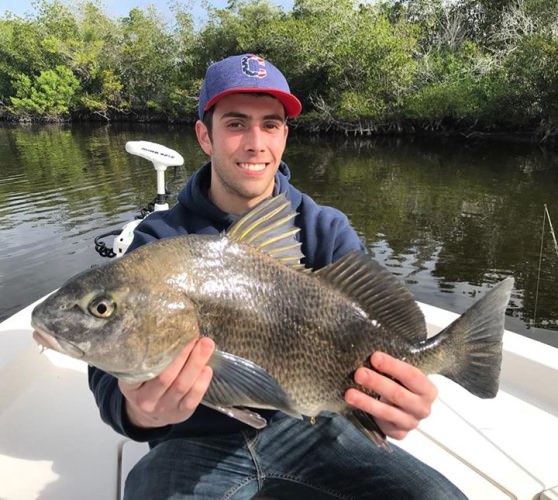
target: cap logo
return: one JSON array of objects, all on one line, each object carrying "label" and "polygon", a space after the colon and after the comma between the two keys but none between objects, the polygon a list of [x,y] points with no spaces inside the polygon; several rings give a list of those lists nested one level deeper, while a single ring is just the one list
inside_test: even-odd
[{"label": "cap logo", "polygon": [[242,72],[247,76],[252,77],[263,78],[267,76],[267,71],[265,67],[265,60],[262,58],[255,55],[247,55],[241,58],[241,64]]}]

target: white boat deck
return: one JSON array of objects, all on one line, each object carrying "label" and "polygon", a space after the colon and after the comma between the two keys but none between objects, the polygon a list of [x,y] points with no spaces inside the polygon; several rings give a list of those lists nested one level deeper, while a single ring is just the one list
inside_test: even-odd
[{"label": "white boat deck", "polygon": [[[87,387],[86,368],[83,363],[51,351],[40,353],[31,337],[29,322],[31,306],[0,324],[0,500],[119,500],[122,480],[136,460],[146,449],[146,445],[127,441],[101,422],[91,394]],[[433,377],[440,390],[440,396],[433,409],[433,414],[413,433],[400,444],[450,478],[473,500],[497,499],[558,500],[558,467],[556,457],[558,446],[558,349],[506,332],[501,391],[494,400],[480,400],[442,377]],[[454,314],[424,305],[427,320],[438,328],[449,322]]]}]

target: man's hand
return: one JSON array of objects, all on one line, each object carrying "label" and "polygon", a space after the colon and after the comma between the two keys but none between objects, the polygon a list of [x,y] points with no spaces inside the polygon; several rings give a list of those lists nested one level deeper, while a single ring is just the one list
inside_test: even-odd
[{"label": "man's hand", "polygon": [[417,427],[420,421],[430,414],[432,404],[437,396],[437,389],[427,376],[418,369],[407,363],[381,352],[376,352],[371,357],[371,363],[376,371],[362,367],[357,370],[354,378],[357,383],[378,394],[381,398],[375,399],[354,388],[349,389],[344,396],[347,403],[373,416],[377,424],[386,435],[395,439],[403,439],[409,432]]},{"label": "man's hand", "polygon": [[189,418],[197,408],[204,396],[212,378],[212,369],[206,365],[215,347],[214,343],[210,338],[203,337],[189,342],[172,363],[158,376],[148,381],[137,384],[129,384],[119,381],[119,387],[126,400],[126,412],[131,423],[139,427],[158,427],[181,422]]}]

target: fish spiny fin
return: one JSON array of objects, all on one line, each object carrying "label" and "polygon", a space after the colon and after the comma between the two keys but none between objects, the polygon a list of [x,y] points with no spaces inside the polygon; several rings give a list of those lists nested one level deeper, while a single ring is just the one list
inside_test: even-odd
[{"label": "fish spiny fin", "polygon": [[234,241],[252,246],[260,251],[289,266],[300,269],[305,268],[301,261],[304,257],[301,249],[301,243],[295,238],[300,229],[294,225],[294,219],[298,213],[292,208],[290,201],[286,198],[285,192],[280,195],[264,200],[234,223],[226,232],[227,237]]},{"label": "fish spiny fin", "polygon": [[325,281],[357,303],[375,324],[391,334],[397,335],[411,343],[416,343],[425,339],[427,335],[424,317],[413,296],[403,283],[370,256],[360,252],[350,252],[332,264],[314,272],[318,278]]},{"label": "fish spiny fin", "polygon": [[[242,420],[234,415],[234,411],[241,412],[245,417],[249,410],[244,411],[243,407],[273,409],[280,410],[287,414],[297,418],[303,418],[294,408],[294,404],[278,382],[265,370],[251,361],[232,354],[215,350],[208,364],[213,370],[213,375],[211,383],[204,397],[203,403],[235,418]],[[226,410],[231,410],[229,414]]]}]

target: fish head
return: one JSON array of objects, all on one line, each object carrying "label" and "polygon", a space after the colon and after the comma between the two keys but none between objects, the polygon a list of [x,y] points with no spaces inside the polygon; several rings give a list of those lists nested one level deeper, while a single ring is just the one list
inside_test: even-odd
[{"label": "fish head", "polygon": [[183,291],[175,287],[148,265],[143,266],[126,256],[117,261],[83,272],[73,278],[35,307],[32,313],[32,325],[35,330],[34,338],[38,344],[86,362],[129,382],[137,382],[147,380],[157,375],[171,362],[186,343],[199,335],[197,316],[194,304]]}]

